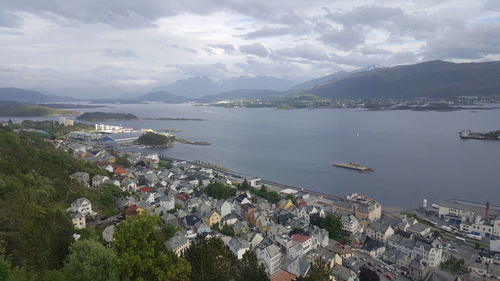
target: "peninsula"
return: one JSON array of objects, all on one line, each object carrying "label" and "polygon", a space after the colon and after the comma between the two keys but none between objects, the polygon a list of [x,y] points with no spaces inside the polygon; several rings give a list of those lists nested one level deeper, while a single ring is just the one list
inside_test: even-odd
[{"label": "peninsula", "polygon": [[14,106],[0,107],[0,116],[17,117],[23,116],[24,117],[39,117],[52,116],[73,115],[78,114],[78,112],[67,110],[57,109],[43,106],[33,105],[16,105]]}]

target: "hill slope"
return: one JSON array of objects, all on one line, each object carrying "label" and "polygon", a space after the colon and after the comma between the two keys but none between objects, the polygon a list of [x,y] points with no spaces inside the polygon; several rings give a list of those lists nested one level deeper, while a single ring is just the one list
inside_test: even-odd
[{"label": "hill slope", "polygon": [[10,87],[0,88],[0,101],[15,101],[23,103],[40,103],[62,101],[71,101],[74,99],[67,97],[54,96],[43,94],[37,91],[23,89]]},{"label": "hill slope", "polygon": [[174,95],[169,92],[165,91],[158,91],[154,92],[151,92],[137,98],[138,101],[153,101],[157,102],[174,103],[180,103],[189,101],[189,99],[188,98]]},{"label": "hill slope", "polygon": [[36,117],[51,116],[70,115],[74,115],[79,113],[77,112],[68,110],[64,110],[34,105],[16,105],[10,106],[0,107],[0,116],[15,117]]},{"label": "hill slope", "polygon": [[240,90],[236,90],[222,93],[213,95],[208,95],[201,98],[200,97],[200,101],[205,102],[212,102],[226,100],[230,100],[247,99],[251,100],[258,99],[264,99],[282,94],[281,92],[271,90],[261,89],[242,89]]},{"label": "hill slope", "polygon": [[430,61],[413,65],[398,66],[351,74],[347,76],[322,83],[311,88],[307,92],[321,97],[330,98],[352,99],[359,98],[400,98],[433,97],[472,96],[500,95],[500,62],[468,63],[455,63],[440,61]]}]

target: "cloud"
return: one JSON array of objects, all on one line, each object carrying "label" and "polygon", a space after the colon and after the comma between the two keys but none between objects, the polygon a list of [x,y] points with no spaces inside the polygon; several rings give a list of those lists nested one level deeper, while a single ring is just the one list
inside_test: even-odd
[{"label": "cloud", "polygon": [[108,49],[104,50],[105,55],[114,58],[133,58],[138,57],[136,53],[132,50],[128,49],[115,50]]},{"label": "cloud", "polygon": [[141,86],[152,85],[158,83],[158,81],[156,80],[145,78],[141,78],[143,79],[122,79],[116,80],[118,83],[129,86]]},{"label": "cloud", "polygon": [[24,21],[22,18],[13,13],[5,11],[0,10],[0,27],[6,27],[8,28],[13,27],[17,27],[21,25]]},{"label": "cloud", "polygon": [[328,60],[329,58],[328,54],[323,50],[316,47],[310,44],[303,44],[298,46],[290,48],[284,48],[276,51],[277,54],[287,57],[292,58],[300,58],[308,60],[319,61],[324,60]]},{"label": "cloud", "polygon": [[269,50],[261,44],[259,43],[254,43],[256,44],[245,45],[241,45],[239,48],[240,51],[244,53],[253,55],[261,57],[267,57],[269,54]]},{"label": "cloud", "polygon": [[365,42],[365,37],[361,28],[355,27],[345,27],[340,30],[333,28],[328,32],[320,36],[320,40],[325,43],[341,50],[348,50],[352,49],[361,44]]},{"label": "cloud", "polygon": [[210,48],[222,49],[224,52],[224,54],[229,54],[235,51],[235,49],[233,45],[231,44],[209,44],[206,46],[212,47]]},{"label": "cloud", "polygon": [[169,46],[175,49],[176,49],[187,52],[194,54],[195,54],[199,53],[195,50],[191,48],[187,47],[180,46],[175,44],[170,44]]}]

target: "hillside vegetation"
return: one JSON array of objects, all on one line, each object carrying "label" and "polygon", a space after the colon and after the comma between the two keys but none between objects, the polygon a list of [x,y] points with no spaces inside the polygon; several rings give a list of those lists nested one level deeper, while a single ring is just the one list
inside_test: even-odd
[{"label": "hillside vegetation", "polygon": [[31,105],[16,105],[14,106],[0,107],[0,116],[15,117],[37,117],[52,116],[69,115],[73,115],[78,114],[78,112],[67,110],[56,109],[43,106]]},{"label": "hillside vegetation", "polygon": [[117,113],[97,112],[86,112],[77,117],[78,120],[91,121],[101,121],[122,120],[134,120],[138,119],[138,117],[132,114],[122,113]]}]

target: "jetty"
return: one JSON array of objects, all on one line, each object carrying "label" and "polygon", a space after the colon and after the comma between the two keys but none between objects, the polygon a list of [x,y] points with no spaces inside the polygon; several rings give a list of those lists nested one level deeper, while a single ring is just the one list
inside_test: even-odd
[{"label": "jetty", "polygon": [[333,166],[343,168],[355,170],[361,172],[373,172],[374,170],[368,167],[353,163],[339,163],[337,164],[333,164]]}]

